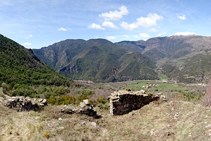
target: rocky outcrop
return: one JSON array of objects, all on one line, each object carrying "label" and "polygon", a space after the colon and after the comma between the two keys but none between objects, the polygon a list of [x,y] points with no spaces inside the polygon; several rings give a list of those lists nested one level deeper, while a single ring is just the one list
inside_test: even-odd
[{"label": "rocky outcrop", "polygon": [[130,111],[139,109],[145,105],[150,103],[150,102],[159,100],[159,96],[155,96],[152,94],[145,94],[145,91],[141,90],[142,91],[133,91],[121,90],[119,91],[114,91],[109,97],[110,114],[115,115],[122,115],[130,112]]},{"label": "rocky outcrop", "polygon": [[32,98],[28,97],[18,96],[14,97],[10,97],[6,95],[4,97],[0,97],[0,103],[7,107],[8,107],[17,111],[28,111],[32,110],[34,111],[38,111],[43,109],[43,107],[47,105],[47,100],[45,99]]}]

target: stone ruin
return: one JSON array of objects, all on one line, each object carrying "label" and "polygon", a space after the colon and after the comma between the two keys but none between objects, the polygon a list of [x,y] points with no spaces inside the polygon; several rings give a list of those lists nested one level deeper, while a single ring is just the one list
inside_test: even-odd
[{"label": "stone ruin", "polygon": [[146,94],[144,90],[138,91],[125,90],[121,90],[119,91],[115,91],[112,93],[111,94],[108,99],[109,101],[110,110],[110,114],[115,115],[122,115],[130,112],[130,111],[139,109],[145,105],[146,105],[153,101],[158,101],[160,98],[161,97],[157,95],[155,96],[152,94]]},{"label": "stone ruin", "polygon": [[5,97],[0,97],[0,103],[7,107],[15,110],[19,112],[22,111],[29,111],[31,110],[36,111],[43,110],[44,106],[48,105],[47,104],[47,100],[46,99],[38,98],[40,99],[36,98],[33,98],[20,96],[12,97],[5,95],[3,96]]},{"label": "stone ruin", "polygon": [[90,100],[87,99],[83,100],[81,103],[80,101],[80,105],[78,109],[67,108],[69,107],[67,106],[63,107],[61,110],[61,112],[67,114],[71,114],[75,113],[78,114],[85,115],[95,118],[101,118],[101,116],[97,114],[98,113],[94,110],[93,105],[91,105],[90,106],[89,101]]}]

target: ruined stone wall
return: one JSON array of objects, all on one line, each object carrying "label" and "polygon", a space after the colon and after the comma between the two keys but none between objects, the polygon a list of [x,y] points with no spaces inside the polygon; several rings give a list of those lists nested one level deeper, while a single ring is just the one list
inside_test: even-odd
[{"label": "ruined stone wall", "polygon": [[130,91],[123,90],[119,91],[116,91],[110,94],[109,98],[110,114],[115,115],[122,115],[130,112],[130,111],[139,109],[145,105],[150,103],[151,102],[159,99],[159,97],[158,96],[154,96],[151,94],[144,94],[146,93],[142,90],[143,91]]},{"label": "ruined stone wall", "polygon": [[8,107],[17,111],[28,111],[32,110],[34,111],[38,111],[43,109],[43,107],[47,105],[47,101],[46,99],[36,98],[32,98],[20,96],[12,97],[5,95],[3,96],[5,97],[0,97],[0,104],[4,105],[4,106]]}]

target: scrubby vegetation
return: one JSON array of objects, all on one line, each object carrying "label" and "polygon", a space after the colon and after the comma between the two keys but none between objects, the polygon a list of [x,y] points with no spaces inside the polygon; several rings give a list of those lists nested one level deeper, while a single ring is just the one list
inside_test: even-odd
[{"label": "scrubby vegetation", "polygon": [[58,94],[60,93],[51,94],[49,98],[48,99],[48,103],[54,105],[63,105],[74,104],[78,104],[85,99],[89,99],[94,93],[94,91],[92,90],[87,89],[84,89],[80,90],[74,92],[76,93],[72,96],[68,95],[62,95],[65,93],[62,93]]},{"label": "scrubby vegetation", "polygon": [[[44,64],[33,54],[31,50],[28,50],[23,47],[17,43],[1,35],[0,36],[0,84],[2,87],[4,92],[6,93],[10,93],[10,95],[14,96],[19,95],[23,96],[38,97],[45,92],[45,90],[51,91],[50,87],[63,87],[65,89],[71,85],[71,80],[66,78],[63,76],[55,72],[50,68]],[[39,87],[42,86],[44,90],[40,91]],[[66,92],[60,92],[64,94]]]}]

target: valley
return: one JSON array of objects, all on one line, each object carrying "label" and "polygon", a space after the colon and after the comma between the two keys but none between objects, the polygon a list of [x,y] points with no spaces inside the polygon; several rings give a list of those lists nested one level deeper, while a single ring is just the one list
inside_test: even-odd
[{"label": "valley", "polygon": [[210,9],[211,1],[171,0],[91,0],[87,1],[81,0],[0,0],[0,141],[211,141],[211,30],[211,20]]},{"label": "valley", "polygon": [[[209,99],[209,84],[206,83],[210,78],[210,51],[209,38],[200,36],[180,37],[163,37],[153,38],[146,41],[138,41],[134,42],[124,41],[117,43],[113,43],[104,39],[91,39],[86,41],[79,39],[68,39],[40,49],[27,49],[16,42],[2,35],[1,34],[0,39],[0,125],[0,141],[15,140],[59,140],[63,141],[68,140],[210,140],[211,128],[210,124],[211,114],[211,108],[207,106],[207,95]],[[165,97],[165,101],[152,102],[137,110],[135,110],[123,115],[114,116],[109,113],[109,103],[108,99],[112,92],[121,90],[134,91],[142,91],[145,95],[154,96],[161,94]],[[35,98],[47,101],[47,105],[41,111],[28,111],[18,112],[1,104],[8,96],[15,97],[19,96]],[[81,114],[75,110],[80,108],[82,102],[88,98],[88,104],[92,106],[99,116],[98,118]],[[65,113],[61,111],[63,108],[71,109]],[[205,44],[198,44],[199,41]]]}]

